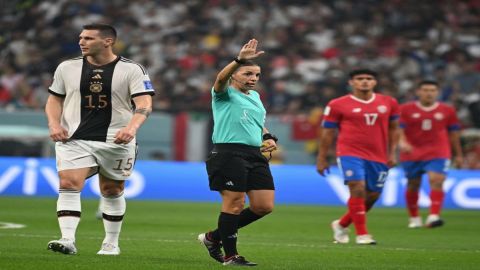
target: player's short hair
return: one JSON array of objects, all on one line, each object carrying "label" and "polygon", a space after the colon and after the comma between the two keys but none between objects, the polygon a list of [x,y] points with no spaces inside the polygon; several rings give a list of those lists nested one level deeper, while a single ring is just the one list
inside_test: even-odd
[{"label": "player's short hair", "polygon": [[97,30],[100,32],[100,36],[105,37],[110,37],[114,39],[114,41],[115,41],[117,37],[117,33],[116,29],[112,26],[107,24],[97,23],[93,23],[91,24],[83,25],[83,29],[86,30]]},{"label": "player's short hair", "polygon": [[350,79],[354,79],[352,78],[358,75],[370,75],[376,78],[378,74],[374,71],[369,69],[356,69],[351,71],[350,70],[349,77]]},{"label": "player's short hair", "polygon": [[419,88],[423,86],[424,85],[433,85],[437,87],[439,86],[438,82],[434,80],[429,80],[425,79],[427,80],[423,80],[419,82],[418,86]]}]

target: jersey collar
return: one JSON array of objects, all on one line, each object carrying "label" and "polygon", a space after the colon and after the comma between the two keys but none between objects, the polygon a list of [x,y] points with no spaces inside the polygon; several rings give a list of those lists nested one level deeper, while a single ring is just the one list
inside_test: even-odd
[{"label": "jersey collar", "polygon": [[373,93],[371,98],[368,100],[363,100],[358,98],[351,94],[349,96],[356,101],[366,104],[368,104],[374,101],[376,96],[375,93]]},{"label": "jersey collar", "polygon": [[421,104],[419,101],[416,101],[415,103],[417,107],[419,107],[421,110],[426,111],[431,111],[435,109],[439,106],[439,102],[436,102],[430,106],[427,107],[422,105]]}]

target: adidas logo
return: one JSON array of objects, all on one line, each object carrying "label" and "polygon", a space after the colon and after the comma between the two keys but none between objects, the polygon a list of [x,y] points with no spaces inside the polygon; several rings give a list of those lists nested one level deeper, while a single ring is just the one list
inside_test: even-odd
[{"label": "adidas logo", "polygon": [[231,181],[229,181],[225,183],[225,185],[230,186],[234,186],[233,182]]},{"label": "adidas logo", "polygon": [[97,74],[91,78],[94,79],[98,80],[102,79],[101,75],[100,74]]},{"label": "adidas logo", "polygon": [[232,239],[234,239],[238,237],[238,233],[235,233],[235,234],[227,236],[227,238]]}]

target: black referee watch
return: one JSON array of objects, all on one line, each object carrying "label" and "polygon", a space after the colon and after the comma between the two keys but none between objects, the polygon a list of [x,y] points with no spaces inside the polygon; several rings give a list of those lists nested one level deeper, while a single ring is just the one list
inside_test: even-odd
[{"label": "black referee watch", "polygon": [[275,141],[275,144],[278,140],[278,138],[274,135],[270,133],[264,133],[262,137],[263,141],[271,139]]},{"label": "black referee watch", "polygon": [[232,60],[239,64],[245,64],[246,62],[246,60],[242,60],[237,57],[236,57]]}]

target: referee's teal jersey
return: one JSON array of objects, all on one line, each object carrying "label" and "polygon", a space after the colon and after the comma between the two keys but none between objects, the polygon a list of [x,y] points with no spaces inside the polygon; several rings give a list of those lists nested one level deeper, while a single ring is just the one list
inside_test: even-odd
[{"label": "referee's teal jersey", "polygon": [[224,92],[215,93],[213,86],[211,90],[212,96],[212,106],[214,122],[214,128],[212,138],[213,144],[224,143],[236,143],[259,147],[261,146],[263,129],[266,115],[266,111],[261,101],[260,96],[255,90],[249,90],[247,95],[239,90],[237,90],[230,85]]}]

